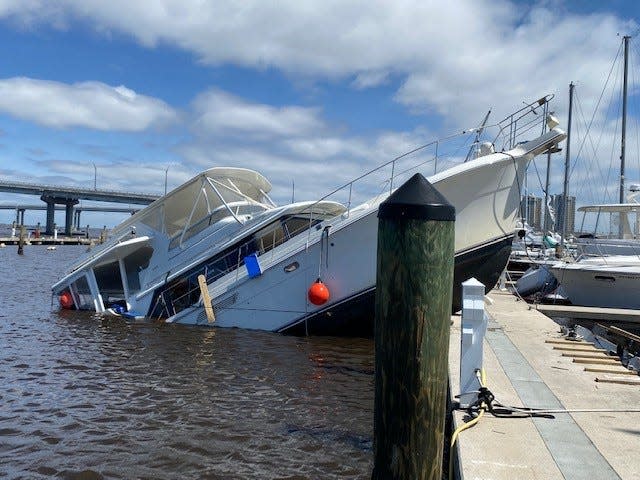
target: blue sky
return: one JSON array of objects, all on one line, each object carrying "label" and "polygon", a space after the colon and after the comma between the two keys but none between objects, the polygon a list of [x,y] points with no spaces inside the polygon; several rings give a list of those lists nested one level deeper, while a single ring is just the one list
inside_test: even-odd
[{"label": "blue sky", "polygon": [[[162,193],[166,169],[170,189],[206,167],[228,165],[257,169],[272,181],[275,200],[289,199],[291,182],[295,182],[297,197],[313,198],[418,145],[478,123],[490,107],[496,121],[523,104],[550,92],[556,95],[556,111],[562,123],[566,124],[568,84],[575,81],[584,119],[592,116],[623,34],[638,34],[640,10],[635,1],[547,1],[463,0],[444,2],[403,0],[385,1],[247,1],[146,0],[142,2],[115,0],[0,0],[0,178],[70,185],[92,184],[95,176],[101,188]],[[600,202],[615,189],[615,175],[590,180],[587,173],[609,169],[616,134],[614,121],[597,112],[594,117],[600,129],[597,152],[576,162],[572,184],[582,202]],[[552,192],[561,191],[562,158],[554,159]],[[37,203],[38,199],[0,193],[0,203]],[[533,193],[541,194],[536,175],[545,176],[544,161],[528,182]],[[105,218],[90,215],[88,222],[115,224],[123,217],[114,215]],[[637,157],[630,164],[629,181],[639,181]],[[0,211],[0,222],[11,222],[14,214]],[[43,213],[31,213],[26,220],[35,223]],[[635,94],[640,78],[633,79],[631,94]],[[587,156],[586,150],[572,145],[572,150]]]}]

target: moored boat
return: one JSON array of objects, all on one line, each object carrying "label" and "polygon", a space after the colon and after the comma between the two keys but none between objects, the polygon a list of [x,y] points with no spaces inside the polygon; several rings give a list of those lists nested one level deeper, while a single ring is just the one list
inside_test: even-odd
[{"label": "moored boat", "polygon": [[559,262],[548,267],[563,289],[568,299],[572,304],[581,306],[613,308],[640,309],[640,261],[640,257],[632,255],[615,255],[601,257],[585,258],[573,263]]}]

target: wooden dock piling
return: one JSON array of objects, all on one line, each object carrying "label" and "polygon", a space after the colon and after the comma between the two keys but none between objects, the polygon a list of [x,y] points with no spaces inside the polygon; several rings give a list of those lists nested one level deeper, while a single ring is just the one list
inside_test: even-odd
[{"label": "wooden dock piling", "polygon": [[20,230],[18,246],[18,252],[17,250],[18,255],[24,255],[24,251],[25,237],[26,234],[24,225],[20,225]]},{"label": "wooden dock piling", "polygon": [[374,467],[371,479],[441,479],[448,376],[448,353],[454,258],[454,231],[455,209],[422,175],[416,174],[385,201],[379,209],[375,327]]}]

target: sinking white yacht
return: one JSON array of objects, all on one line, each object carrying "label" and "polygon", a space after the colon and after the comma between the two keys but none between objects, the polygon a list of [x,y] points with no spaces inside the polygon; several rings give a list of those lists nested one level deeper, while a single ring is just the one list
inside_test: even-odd
[{"label": "sinking white yacht", "polygon": [[[65,307],[113,312],[187,324],[245,328],[301,334],[371,335],[373,330],[378,207],[407,175],[424,169],[424,161],[402,170],[397,158],[333,192],[320,201],[294,203],[277,208],[268,196],[271,186],[263,176],[251,170],[232,168],[211,168],[120,224],[112,233],[110,240],[83,258],[51,289]],[[529,141],[522,141],[522,133],[532,131],[532,120],[546,117],[550,95],[528,105],[498,124],[499,133],[492,145],[483,144],[473,159],[427,177],[456,209],[455,245],[454,309],[460,308],[459,283],[473,276],[490,287],[496,283],[509,255],[520,199],[522,179],[529,160],[562,142],[566,134],[556,127]],[[371,178],[381,180],[385,168],[390,171],[384,192],[352,208],[356,185]],[[339,203],[328,199],[338,192],[346,193],[346,201]],[[322,295],[308,295],[320,278]],[[494,154],[494,145],[502,138],[506,150]]]}]

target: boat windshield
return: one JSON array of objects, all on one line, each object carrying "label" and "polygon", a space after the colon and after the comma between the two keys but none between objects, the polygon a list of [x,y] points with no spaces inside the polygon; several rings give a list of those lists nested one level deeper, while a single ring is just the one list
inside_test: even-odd
[{"label": "boat windshield", "polygon": [[580,236],[588,236],[604,238],[637,239],[640,233],[640,204],[634,203],[628,203],[624,204],[607,204],[580,206],[578,211],[583,213],[582,221],[580,227]]}]

